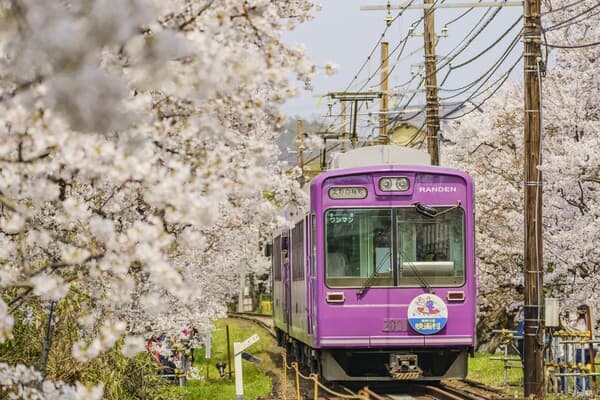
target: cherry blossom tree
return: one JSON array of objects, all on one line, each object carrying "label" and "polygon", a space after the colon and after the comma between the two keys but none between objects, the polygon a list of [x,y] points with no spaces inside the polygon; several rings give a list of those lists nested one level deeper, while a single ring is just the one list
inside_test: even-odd
[{"label": "cherry blossom tree", "polygon": [[[593,2],[570,3],[556,0],[543,16],[545,43],[549,45],[546,75],[542,79],[543,154],[540,169],[543,173],[544,286],[546,296],[559,298],[563,308],[571,308],[580,303],[586,303],[597,309],[600,303],[597,293],[600,252],[597,245],[600,234],[599,214],[600,210],[600,158],[596,150],[600,144],[600,81],[599,46],[587,46],[600,40],[599,18],[588,11]],[[445,164],[467,169],[475,177],[477,202],[477,246],[479,261],[482,320],[499,321],[491,316],[511,310],[523,297],[523,99],[523,84],[514,83],[506,87],[483,106],[484,114],[471,113],[454,125],[454,129],[444,133],[454,144],[445,149]]]},{"label": "cherry blossom tree", "polygon": [[[81,338],[73,347],[73,356],[83,361],[96,357],[128,333],[143,334],[149,329],[176,330],[191,322],[204,332],[210,329],[210,322],[223,314],[226,301],[234,292],[241,267],[264,272],[268,263],[258,255],[260,233],[281,222],[277,206],[303,201],[300,189],[282,172],[274,172],[277,151],[274,140],[286,123],[277,106],[299,90],[288,82],[292,74],[304,85],[315,69],[302,48],[290,48],[281,41],[280,33],[311,17],[312,0],[276,1],[192,0],[71,0],[67,1],[1,0],[0,7],[1,62],[0,67],[0,286],[0,344],[11,339],[13,325],[28,301],[34,298],[52,305],[71,295],[86,299],[79,316]],[[101,398],[102,388],[54,383],[31,385],[45,378],[28,366],[0,364],[0,380],[19,399],[70,391],[72,398]],[[125,340],[124,352],[132,354],[144,347],[140,335]],[[265,198],[264,192],[274,193],[276,202]]]}]

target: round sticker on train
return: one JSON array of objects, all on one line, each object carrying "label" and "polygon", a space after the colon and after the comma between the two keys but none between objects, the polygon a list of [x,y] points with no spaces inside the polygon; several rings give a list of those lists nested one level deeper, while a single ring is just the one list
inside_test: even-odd
[{"label": "round sticker on train", "polygon": [[410,303],[408,309],[408,320],[411,327],[417,332],[424,335],[429,335],[437,333],[445,327],[448,319],[448,310],[446,305],[441,298],[433,294],[421,294],[413,299]]}]

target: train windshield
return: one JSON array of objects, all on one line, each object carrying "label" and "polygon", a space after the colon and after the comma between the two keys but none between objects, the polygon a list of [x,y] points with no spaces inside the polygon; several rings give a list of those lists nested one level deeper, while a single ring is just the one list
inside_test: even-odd
[{"label": "train windshield", "polygon": [[415,207],[404,207],[400,208],[383,208],[329,209],[325,215],[326,247],[325,267],[327,285],[331,287],[377,287],[462,286],[465,281],[465,250],[464,210],[459,207],[436,207],[438,214],[434,216],[424,215],[415,211]]}]

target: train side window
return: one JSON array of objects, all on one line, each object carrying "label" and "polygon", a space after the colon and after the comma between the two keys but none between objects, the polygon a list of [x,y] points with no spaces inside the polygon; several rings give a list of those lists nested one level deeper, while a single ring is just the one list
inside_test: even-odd
[{"label": "train side window", "polygon": [[282,236],[281,239],[281,260],[282,264],[287,264],[288,262],[289,241],[287,236]]}]

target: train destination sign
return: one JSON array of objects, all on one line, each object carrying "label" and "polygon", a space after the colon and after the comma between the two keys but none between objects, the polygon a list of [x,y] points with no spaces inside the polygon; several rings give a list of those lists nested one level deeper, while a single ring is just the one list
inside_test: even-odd
[{"label": "train destination sign", "polygon": [[331,199],[363,199],[367,197],[367,190],[365,187],[353,186],[335,186],[330,188],[329,189],[328,194]]},{"label": "train destination sign", "polygon": [[446,325],[448,318],[448,310],[446,305],[441,298],[433,294],[421,294],[413,299],[410,303],[408,309],[408,320],[410,325],[415,331],[424,335],[430,335],[440,332]]}]

